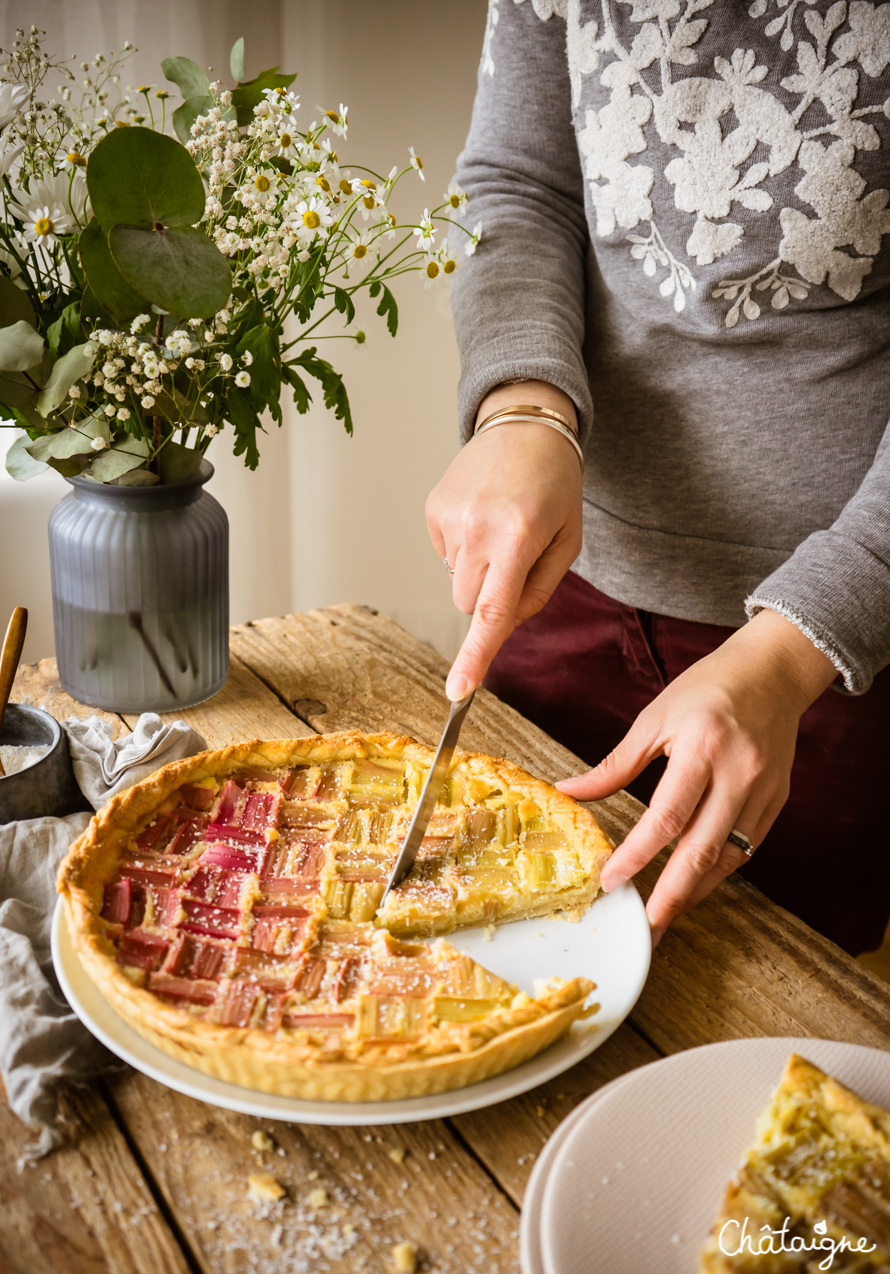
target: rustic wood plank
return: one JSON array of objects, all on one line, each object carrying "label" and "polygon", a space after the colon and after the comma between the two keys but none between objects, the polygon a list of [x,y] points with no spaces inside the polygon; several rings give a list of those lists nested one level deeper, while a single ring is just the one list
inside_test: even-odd
[{"label": "rustic wood plank", "polygon": [[549,1082],[509,1101],[448,1120],[479,1156],[516,1204],[520,1205],[538,1154],[560,1123],[575,1107],[600,1088],[641,1065],[657,1060],[662,1054],[642,1039],[626,1022],[608,1041],[586,1059]]},{"label": "rustic wood plank", "polygon": [[24,664],[20,666],[13,684],[12,701],[43,708],[58,721],[62,722],[72,715],[83,719],[95,714],[110,725],[114,739],[127,731],[121,716],[87,706],[75,700],[61,688],[55,658],[50,658],[31,664]]},{"label": "rustic wood plank", "polygon": [[28,1138],[23,1126],[0,1099],[0,1196],[3,1200],[3,1219],[0,1225],[0,1268],[4,1274],[133,1274],[185,1274],[190,1269],[177,1240],[158,1209],[146,1183],[105,1103],[94,1089],[71,1091],[63,1105],[76,1141],[18,1172],[16,1160]]},{"label": "rustic wood plank", "polygon": [[[510,1203],[441,1121],[379,1128],[327,1128],[260,1120],[214,1108],[171,1091],[164,1092],[143,1076],[131,1072],[114,1080],[112,1094],[183,1232],[189,1236],[201,1268],[219,1274],[261,1269],[264,1274],[306,1274],[310,1271],[383,1271],[391,1268],[391,1248],[405,1239],[416,1244],[427,1266],[442,1274],[515,1270],[518,1261],[518,1217]],[[270,1171],[288,1193],[278,1203],[258,1203],[248,1197],[248,1174]],[[268,1152],[257,1152],[250,1139],[257,1130],[271,1136],[276,1146]],[[324,1189],[328,1203],[313,1208],[310,1193]],[[401,1164],[390,1158],[390,1151],[405,1152]]]},{"label": "rustic wood plank", "polygon": [[[830,1036],[890,1048],[890,988],[853,959],[739,878],[731,878],[671,930],[656,952],[647,987],[631,1019],[657,1047],[669,1052],[722,1038],[770,1034]],[[365,607],[341,606],[303,615],[255,622],[249,630],[233,629],[233,647],[287,702],[323,704],[308,713],[310,724],[321,729],[389,727],[433,743],[445,714],[441,691],[446,662],[393,623]],[[548,780],[584,769],[581,761],[485,691],[479,693],[462,736],[464,746],[507,756]],[[614,839],[621,840],[643,807],[624,794],[590,805]],[[661,865],[656,860],[637,879],[645,897]]]}]

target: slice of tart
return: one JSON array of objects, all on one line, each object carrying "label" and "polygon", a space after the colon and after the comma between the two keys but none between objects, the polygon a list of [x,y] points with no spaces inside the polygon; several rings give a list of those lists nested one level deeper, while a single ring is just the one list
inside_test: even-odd
[{"label": "slice of tart", "polygon": [[435,1092],[469,1083],[516,1065],[557,1038],[581,1015],[593,984],[579,977],[532,998],[485,970],[440,938],[429,945],[404,939],[562,910],[573,914],[593,899],[610,845],[589,811],[507,762],[473,755],[458,759],[413,871],[380,909],[383,891],[432,757],[428,749],[398,736],[350,734],[235,746],[175,763],[110,802],[73,847],[58,873],[75,950],[105,995],[137,1031],[170,1054],[211,1074],[266,1091],[314,1099],[373,1100]]},{"label": "slice of tart", "polygon": [[887,1274],[890,1269],[890,1113],[866,1102],[796,1053],[789,1060],[777,1090],[757,1123],[757,1139],[729,1188],[700,1262],[700,1274],[788,1274],[828,1269],[837,1274]]}]

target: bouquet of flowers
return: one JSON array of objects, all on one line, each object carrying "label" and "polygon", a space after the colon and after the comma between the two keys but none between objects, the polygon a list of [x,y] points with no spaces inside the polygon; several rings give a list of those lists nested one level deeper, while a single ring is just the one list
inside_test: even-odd
[{"label": "bouquet of flowers", "polygon": [[[187,58],[167,58],[162,70],[183,98],[167,119],[170,92],[139,85],[133,97],[120,94],[121,69],[129,52],[80,64],[84,77],[43,54],[40,31],[18,32],[0,86],[0,417],[26,432],[8,451],[7,469],[20,480],[46,468],[125,486],[183,481],[196,470],[211,439],[228,425],[233,429],[234,451],[255,469],[262,412],[281,424],[280,394],[285,385],[302,413],[311,401],[307,380],[319,382],[325,403],[352,433],[352,418],[342,377],[318,352],[322,322],[341,314],[348,338],[362,344],[366,334],[354,327],[356,292],[366,287],[393,336],[399,311],[389,283],[397,276],[413,270],[429,281],[456,269],[440,224],[455,227],[472,253],[482,232],[462,225],[466,195],[454,187],[414,224],[398,225],[387,206],[394,187],[408,173],[424,178],[422,162],[411,148],[408,163],[386,175],[341,160],[338,150],[348,131],[347,109],[329,110],[305,125],[291,75],[274,68],[245,80],[243,39],[231,51],[232,88],[223,87]],[[52,71],[65,77],[57,101],[44,100],[43,85]]]}]

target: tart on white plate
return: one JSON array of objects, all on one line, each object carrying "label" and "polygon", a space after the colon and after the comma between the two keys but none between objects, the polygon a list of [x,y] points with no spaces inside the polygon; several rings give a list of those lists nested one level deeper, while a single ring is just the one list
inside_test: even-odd
[{"label": "tart on white plate", "polygon": [[177,1059],[216,1077],[256,1089],[309,1100],[374,1101],[432,1094],[485,1079],[521,1063],[562,1035],[582,1015],[594,984],[583,977],[549,985],[533,998],[460,953],[440,935],[461,928],[560,912],[575,918],[598,894],[600,871],[613,846],[588,810],[505,760],[459,753],[411,873],[379,904],[433,755],[408,737],[354,733],[243,744],[178,761],[110,801],[71,848],[57,876],[73,944],[85,968],[119,1014],[146,1039]]}]

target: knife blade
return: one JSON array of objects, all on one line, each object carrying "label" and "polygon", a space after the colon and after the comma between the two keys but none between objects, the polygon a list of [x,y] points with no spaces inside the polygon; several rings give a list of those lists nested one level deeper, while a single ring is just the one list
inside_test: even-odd
[{"label": "knife blade", "polygon": [[463,699],[452,703],[449,717],[418,800],[412,820],[381,900],[380,907],[389,893],[409,872],[415,860],[434,809],[444,786],[463,722],[475,696],[475,690]]}]

